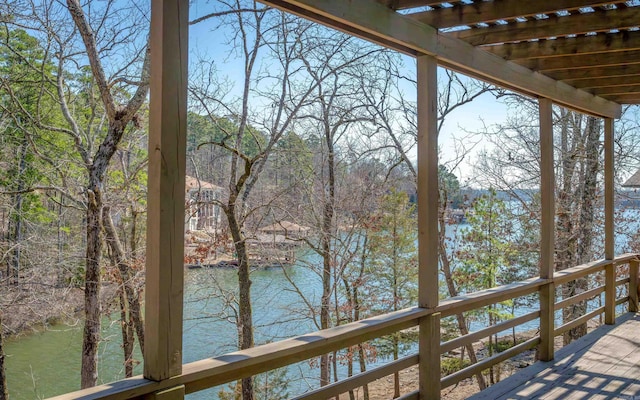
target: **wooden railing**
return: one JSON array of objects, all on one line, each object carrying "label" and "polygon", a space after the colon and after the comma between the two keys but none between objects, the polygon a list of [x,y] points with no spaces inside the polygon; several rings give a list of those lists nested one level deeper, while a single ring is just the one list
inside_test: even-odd
[{"label": "wooden railing", "polygon": [[[261,346],[183,365],[182,374],[159,382],[148,380],[140,376],[55,397],[56,400],[82,399],[143,399],[147,395],[166,389],[184,385],[186,393],[191,393],[285,366],[325,354],[383,336],[417,326],[423,318],[445,317],[477,309],[504,301],[540,292],[546,287],[557,288],[574,280],[604,271],[604,285],[586,291],[554,303],[551,312],[605,294],[604,305],[595,309],[576,319],[551,330],[547,338],[540,334],[507,350],[485,359],[441,379],[441,389],[453,385],[496,364],[534,347],[543,342],[552,343],[555,337],[603,313],[607,324],[615,323],[615,306],[628,302],[628,311],[638,312],[638,259],[636,254],[626,254],[611,260],[601,260],[554,273],[553,279],[536,278],[444,300],[435,309],[411,308],[387,314]],[[419,356],[414,354],[313,391],[300,395],[295,399],[325,399],[361,386],[419,363]],[[542,317],[542,311],[537,310],[440,344],[440,351],[433,354],[439,355]],[[628,277],[616,280],[617,268],[628,264]],[[616,287],[628,284],[627,296],[616,298]],[[403,399],[418,399],[418,392],[404,394]]]}]

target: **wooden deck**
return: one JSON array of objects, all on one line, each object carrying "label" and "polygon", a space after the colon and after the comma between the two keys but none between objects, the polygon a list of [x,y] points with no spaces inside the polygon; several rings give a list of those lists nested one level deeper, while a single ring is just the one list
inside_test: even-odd
[{"label": "wooden deck", "polygon": [[604,325],[577,341],[557,352],[554,361],[535,364],[470,398],[474,400],[520,399],[617,399],[640,400],[640,314],[628,313],[616,319],[616,325]]}]

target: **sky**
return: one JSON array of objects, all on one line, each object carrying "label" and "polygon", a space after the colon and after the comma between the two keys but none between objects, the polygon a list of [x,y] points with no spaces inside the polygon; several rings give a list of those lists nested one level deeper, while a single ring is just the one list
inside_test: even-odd
[{"label": "sky", "polygon": [[[505,121],[507,113],[506,106],[498,101],[490,94],[486,94],[457,109],[448,115],[442,128],[439,137],[441,163],[450,165],[455,156],[456,140],[464,140],[465,144],[477,143],[453,172],[457,175],[461,183],[465,183],[474,175],[472,166],[478,153],[491,145],[481,141],[478,136],[470,137],[470,132],[477,132]],[[222,27],[212,32],[217,22],[209,21],[190,26],[189,46],[190,50],[190,61],[192,65],[200,56],[215,59],[221,73],[226,74],[231,80],[242,81],[242,63],[229,59],[229,46],[224,43],[232,30]],[[211,2],[193,2],[190,11],[190,21],[212,11]],[[406,68],[415,68],[415,62],[410,56],[403,56]],[[416,75],[413,71],[409,75]],[[415,152],[411,155],[415,158]],[[442,74],[443,70],[438,71]]]}]

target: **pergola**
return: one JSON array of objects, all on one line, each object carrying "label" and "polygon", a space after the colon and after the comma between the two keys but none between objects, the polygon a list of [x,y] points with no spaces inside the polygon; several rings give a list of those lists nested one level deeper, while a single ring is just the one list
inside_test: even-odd
[{"label": "pergola", "polygon": [[[614,267],[622,261],[614,261],[613,200],[613,120],[621,116],[621,104],[640,104],[640,1],[532,0],[452,1],[400,0],[262,0],[262,2],[416,57],[418,86],[418,142],[419,304],[413,309],[369,321],[366,326],[355,324],[210,360],[206,360],[182,366],[183,261],[188,15],[189,0],[153,0],[151,28],[152,63],[150,120],[146,292],[146,332],[143,376],[70,395],[65,398],[144,398],[168,400],[183,399],[185,393],[282,365],[311,357],[329,349],[347,346],[378,335],[416,325],[420,328],[419,358],[403,361],[405,366],[418,362],[420,374],[419,393],[410,398],[440,398],[440,317],[451,313],[464,302],[479,306],[501,299],[538,291],[540,295],[540,337],[526,345],[539,346],[542,360],[554,359],[553,347],[555,287],[578,275],[554,275],[554,190],[552,104],[556,104],[605,119],[605,260],[578,271],[607,271],[605,320],[608,325],[615,323]],[[437,190],[437,66],[445,67],[540,100],[540,115],[542,226],[540,249],[540,276],[524,283],[496,291],[449,302],[439,302],[438,293]],[[637,284],[637,263],[629,258],[631,267],[630,288]],[[638,301],[629,289],[629,310]]]}]

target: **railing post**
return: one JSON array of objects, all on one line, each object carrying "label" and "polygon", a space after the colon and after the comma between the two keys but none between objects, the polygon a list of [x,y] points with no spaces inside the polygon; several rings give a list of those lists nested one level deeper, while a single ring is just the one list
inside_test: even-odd
[{"label": "railing post", "polygon": [[615,274],[616,268],[614,263],[611,261],[605,268],[605,324],[610,325],[615,324],[615,301],[616,297],[615,288]]},{"label": "railing post", "polygon": [[[421,333],[419,341],[420,351],[419,363],[420,387],[420,399],[439,399],[441,389],[440,372],[441,368],[440,359],[441,355],[440,348],[440,313],[435,313],[421,319],[419,328]],[[429,379],[424,379],[424,377],[429,377]]]},{"label": "railing post", "polygon": [[612,118],[604,118],[604,125],[605,130],[604,141],[604,163],[605,213],[605,259],[612,260],[610,264],[605,267],[605,324],[611,325],[615,323],[615,293],[616,267],[613,262],[615,250],[614,241],[615,237],[614,226],[614,168],[613,163],[614,151],[613,134],[614,130]]},{"label": "railing post", "polygon": [[[437,60],[431,56],[418,56],[417,61],[417,87],[418,177],[417,181],[418,195],[418,214],[419,296],[418,301],[420,307],[432,309],[438,306],[439,285],[438,250],[438,205],[439,201],[438,178],[437,86]],[[440,325],[439,314],[432,314],[420,321],[419,356],[419,399],[440,399]]]},{"label": "railing post", "polygon": [[639,312],[638,301],[638,275],[640,263],[639,259],[634,259],[629,262],[629,275],[630,279],[629,286],[629,306],[628,308],[630,312]]},{"label": "railing post", "polygon": [[185,386],[181,385],[176,387],[171,388],[150,394],[145,396],[145,400],[183,400],[185,396]]},{"label": "railing post", "polygon": [[539,291],[540,311],[540,332],[539,359],[543,361],[551,361],[554,357],[554,335],[555,325],[554,321],[555,291],[555,286],[553,282],[555,243],[555,185],[552,110],[552,101],[542,97],[539,101],[540,136],[540,150],[541,156],[540,160],[541,180],[540,188],[541,202],[541,225],[539,273],[541,278],[551,280],[546,284],[541,286]]}]

